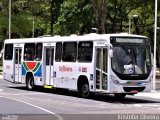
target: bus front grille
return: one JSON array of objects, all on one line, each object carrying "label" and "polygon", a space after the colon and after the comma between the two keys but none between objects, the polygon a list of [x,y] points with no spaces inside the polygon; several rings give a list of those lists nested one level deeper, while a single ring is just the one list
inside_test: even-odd
[{"label": "bus front grille", "polygon": [[124,91],[127,92],[136,91],[141,92],[146,88],[144,87],[123,87]]}]

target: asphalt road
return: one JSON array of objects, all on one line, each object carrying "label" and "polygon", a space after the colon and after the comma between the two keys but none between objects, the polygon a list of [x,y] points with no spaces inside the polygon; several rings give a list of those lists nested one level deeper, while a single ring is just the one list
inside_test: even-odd
[{"label": "asphalt road", "polygon": [[[30,119],[39,120],[92,120],[120,120],[118,119],[128,120],[128,117],[134,117],[138,120],[146,118],[146,114],[149,119],[151,117],[155,119],[160,119],[160,99],[148,98],[137,96],[130,96],[128,95],[125,99],[121,100],[116,99],[113,95],[95,95],[89,99],[79,98],[76,92],[64,90],[37,89],[36,91],[30,91],[26,90],[25,85],[17,84],[13,84],[4,80],[0,80],[0,119],[5,120],[26,120]],[[124,116],[126,115],[132,115],[134,116]]]}]

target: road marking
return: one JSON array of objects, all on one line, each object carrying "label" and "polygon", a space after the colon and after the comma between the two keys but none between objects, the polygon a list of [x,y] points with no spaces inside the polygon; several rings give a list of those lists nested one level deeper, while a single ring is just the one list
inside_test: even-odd
[{"label": "road marking", "polygon": [[12,95],[15,96],[13,95],[18,96],[21,95],[19,96],[28,95],[42,95],[47,93],[7,93],[1,92],[0,95],[4,95],[3,94],[8,95]]},{"label": "road marking", "polygon": [[27,102],[19,100],[16,99],[3,96],[0,96],[2,98],[4,98],[12,100],[26,104],[31,106],[42,110],[50,114],[55,115],[58,119],[59,120],[63,120],[63,117],[53,112],[41,107]]}]

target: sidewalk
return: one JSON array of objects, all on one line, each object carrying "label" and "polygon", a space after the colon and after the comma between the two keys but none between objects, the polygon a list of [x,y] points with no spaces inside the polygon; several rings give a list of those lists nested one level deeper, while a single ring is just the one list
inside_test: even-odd
[{"label": "sidewalk", "polygon": [[136,96],[141,97],[145,97],[157,99],[160,99],[160,91],[151,91],[151,93],[138,93],[133,96]]}]

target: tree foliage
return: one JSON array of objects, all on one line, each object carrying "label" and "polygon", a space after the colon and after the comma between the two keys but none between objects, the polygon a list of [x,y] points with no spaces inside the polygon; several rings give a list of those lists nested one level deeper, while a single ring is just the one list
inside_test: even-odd
[{"label": "tree foliage", "polygon": [[[131,33],[136,34],[145,35],[149,37],[153,46],[154,42],[153,43],[154,32],[154,15],[155,1],[149,0],[12,0],[12,5],[11,38],[23,38],[32,36],[32,25],[33,19],[35,22],[35,27],[34,29],[35,37],[41,36],[46,34],[57,35],[55,34],[61,35],[80,34],[91,33],[93,28],[98,28],[98,33],[112,33],[129,32],[129,19],[131,19]],[[8,38],[8,14],[9,0],[0,0],[0,41],[2,42]],[[158,29],[157,50],[160,51],[160,32]],[[137,18],[131,17],[135,14],[139,16]],[[158,10],[158,16],[160,16],[160,12],[159,7]],[[158,59],[160,56],[160,52],[157,53]],[[160,1],[158,1],[158,7],[160,6]],[[160,58],[159,61],[158,63],[160,63]]]},{"label": "tree foliage", "polygon": [[93,25],[93,13],[92,6],[90,0],[80,0],[82,1],[74,0],[65,0],[61,6],[60,13],[59,17],[58,15],[58,20],[56,24],[55,25],[55,33],[57,34],[66,35],[79,33],[80,34],[87,33],[91,32],[91,28]]},{"label": "tree foliage", "polygon": [[[12,38],[27,37],[32,37],[32,21],[34,18],[35,24],[35,37],[40,36],[46,34],[57,34],[61,35],[80,34],[88,33],[92,32],[92,28],[98,27],[99,33],[113,33],[128,32],[129,24],[129,18],[136,13],[139,17],[135,19],[131,18],[131,33],[136,34],[147,35],[153,42],[154,8],[154,1],[148,0],[12,0],[12,22],[11,26],[12,30]],[[8,10],[9,2],[6,0],[1,0],[0,5],[0,38],[2,41],[8,37]],[[27,19],[31,17],[33,19]],[[160,16],[160,12],[158,11],[158,12]],[[158,4],[160,5],[160,1]]]}]

